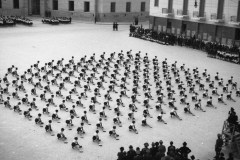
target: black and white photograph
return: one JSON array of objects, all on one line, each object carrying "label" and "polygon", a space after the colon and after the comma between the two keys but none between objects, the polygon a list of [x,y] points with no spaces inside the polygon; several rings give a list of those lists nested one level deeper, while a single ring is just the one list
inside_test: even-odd
[{"label": "black and white photograph", "polygon": [[240,0],[0,0],[0,160],[240,160],[240,121],[238,117],[240,113]]}]

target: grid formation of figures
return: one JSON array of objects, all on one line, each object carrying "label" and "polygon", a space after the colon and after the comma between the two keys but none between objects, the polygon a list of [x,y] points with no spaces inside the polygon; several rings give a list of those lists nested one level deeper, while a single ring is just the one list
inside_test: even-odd
[{"label": "grid formation of figures", "polygon": [[[55,137],[54,123],[60,123],[65,125],[57,134],[57,138],[64,141],[65,144],[68,139],[64,133],[64,129],[73,130],[77,120],[80,125],[75,131],[83,137],[86,134],[84,124],[92,125],[94,122],[89,121],[88,116],[97,116],[98,122],[95,122],[96,128],[93,132],[92,141],[97,143],[101,147],[103,144],[100,135],[101,131],[106,132],[106,128],[103,123],[113,117],[112,123],[113,129],[109,130],[108,135],[119,141],[122,137],[116,131],[125,127],[130,132],[139,134],[139,127],[152,128],[152,122],[153,120],[163,124],[167,124],[163,116],[168,115],[173,119],[184,121],[184,118],[179,115],[180,108],[184,115],[197,116],[197,112],[206,112],[206,108],[218,109],[214,103],[226,105],[228,101],[236,102],[235,98],[240,97],[240,91],[233,76],[227,80],[223,80],[218,72],[214,76],[209,74],[206,69],[201,73],[197,67],[192,69],[186,68],[185,64],[178,65],[177,60],[173,63],[168,62],[167,58],[160,62],[157,56],[150,60],[148,53],[142,55],[140,51],[134,54],[131,50],[126,52],[111,53],[107,59],[105,51],[97,61],[94,53],[88,59],[86,55],[77,60],[73,57],[67,61],[63,58],[57,61],[53,60],[40,66],[40,60],[29,67],[23,74],[19,75],[17,67],[13,65],[9,67],[6,74],[0,81],[0,104],[20,114],[29,120],[33,118],[31,112],[38,112],[35,123],[40,126],[45,126],[46,132]],[[72,148],[82,152],[84,147],[77,143],[78,138],[73,138]],[[70,115],[65,120],[59,116],[59,112]],[[36,99],[46,104],[45,108],[37,105]],[[45,115],[51,118],[45,122],[40,118]],[[12,104],[11,99],[19,101],[16,105]],[[126,119],[129,124],[123,124],[121,119]],[[142,112],[139,117],[135,116],[136,112]],[[107,108],[112,113],[106,113]],[[29,96],[34,97],[31,102]],[[56,100],[62,102],[57,104]],[[138,96],[143,96],[139,100]],[[25,106],[27,109],[21,109]],[[10,92],[13,88],[14,92]],[[68,107],[71,103],[72,107]],[[32,89],[28,90],[29,86]],[[130,102],[128,107],[127,102]],[[214,99],[218,102],[213,101]]]}]

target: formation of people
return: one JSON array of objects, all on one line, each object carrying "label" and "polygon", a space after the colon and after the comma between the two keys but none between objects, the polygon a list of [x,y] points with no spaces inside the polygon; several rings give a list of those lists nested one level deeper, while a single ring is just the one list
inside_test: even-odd
[{"label": "formation of people", "polygon": [[[167,115],[173,119],[183,121],[184,117],[179,115],[179,111],[186,115],[194,116],[198,114],[197,112],[206,112],[208,108],[217,108],[217,105],[227,105],[228,101],[236,102],[233,96],[240,97],[240,90],[237,86],[237,83],[233,76],[226,80],[222,79],[220,73],[216,72],[216,75],[210,75],[206,69],[201,72],[197,67],[192,69],[186,67],[185,64],[179,65],[176,61],[173,63],[168,62],[167,58],[161,61],[156,56],[150,60],[148,53],[142,54],[140,51],[134,54],[131,50],[125,53],[121,51],[118,53],[113,52],[107,57],[105,52],[100,55],[99,59],[95,58],[95,53],[88,57],[85,55],[78,60],[74,57],[67,61],[63,58],[56,61],[54,60],[43,64],[39,61],[32,65],[22,74],[18,73],[18,68],[13,65],[9,67],[5,75],[0,81],[0,104],[2,104],[7,108],[21,115],[30,120],[34,119],[36,125],[44,128],[46,132],[67,144],[69,139],[74,141],[71,144],[72,148],[82,152],[84,147],[78,141],[78,137],[69,137],[63,133],[65,129],[74,130],[82,139],[86,135],[85,128],[89,125],[95,125],[96,129],[92,131],[92,141],[100,146],[104,145],[101,138],[105,132],[114,139],[120,140],[121,136],[117,130],[124,129],[134,134],[139,134],[139,126],[147,128],[152,128],[151,120],[167,125],[168,123],[164,117]],[[112,122],[111,129],[105,127],[103,120]],[[88,116],[97,116],[98,122],[90,122]],[[63,119],[59,116],[59,112],[68,114],[69,118]],[[53,127],[55,123],[60,123],[64,126],[57,130]],[[42,116],[51,117],[47,122],[42,120]],[[45,103],[44,107],[37,105],[38,100]],[[38,112],[37,117],[32,116],[31,112]],[[136,111],[142,113],[140,117],[135,116]],[[121,119],[126,119],[128,123],[123,124]],[[55,99],[61,99],[61,103],[57,104]],[[12,103],[11,99],[18,100],[16,104]],[[213,99],[217,99],[218,104],[214,104]],[[106,114],[107,108],[112,114]],[[50,108],[54,108],[54,112],[50,112]],[[25,89],[28,87],[32,88],[29,90]],[[10,89],[15,90],[10,93]],[[126,103],[127,98],[130,102]],[[77,122],[78,126],[74,127]]]},{"label": "formation of people", "polygon": [[[18,16],[2,16],[1,14],[0,19],[0,26],[6,26],[20,24],[29,25],[33,25],[33,21],[30,19],[26,17]],[[69,17],[45,17],[47,18],[43,18],[42,21],[44,23],[53,24],[57,24],[61,23],[64,24],[68,24],[72,22],[72,18],[71,17],[67,18]]]},{"label": "formation of people", "polygon": [[30,18],[19,16],[2,16],[1,14],[0,19],[0,25],[4,26],[8,25],[23,24],[27,25],[31,25],[33,24],[32,20],[28,19]]},{"label": "formation of people", "polygon": [[181,35],[177,36],[173,34],[161,32],[159,33],[150,29],[145,29],[141,27],[137,27],[133,25],[130,25],[130,36],[144,39],[162,44],[169,45],[176,45],[190,47],[194,49],[202,50],[207,52],[208,56],[213,58],[217,58],[221,60],[227,61],[240,64],[240,48],[235,45],[230,46],[215,42],[208,42],[198,39],[195,35],[190,37],[183,36]]},{"label": "formation of people", "polygon": [[42,23],[53,24],[60,24],[58,23],[66,24],[70,24],[72,22],[72,18],[71,17],[67,18],[69,17],[46,17],[42,19]]}]

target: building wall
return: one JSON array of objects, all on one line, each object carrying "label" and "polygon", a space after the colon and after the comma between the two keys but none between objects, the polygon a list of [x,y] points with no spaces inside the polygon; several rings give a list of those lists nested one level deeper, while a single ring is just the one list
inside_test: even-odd
[{"label": "building wall", "polygon": [[[60,16],[67,17],[71,17],[74,19],[79,19],[83,20],[92,21],[94,20],[95,2],[95,0],[71,0],[74,1],[74,11],[69,11],[69,1],[67,0],[58,0],[58,10],[53,10],[53,0],[48,0],[47,7],[50,12],[51,12],[51,16],[58,17],[62,17]],[[90,11],[88,12],[84,12],[84,1],[86,1],[90,2]]]},{"label": "building wall", "polygon": [[[149,0],[140,0],[142,1],[136,0],[120,0],[122,1],[116,0],[98,0],[98,6],[96,9],[97,13],[96,15],[97,21],[106,21],[110,22],[115,21],[133,21],[135,17],[139,17],[140,22],[141,21],[146,21],[149,17]],[[48,4],[52,16],[70,16],[74,19],[81,19],[85,20],[94,21],[95,15],[95,0],[90,0],[90,12],[84,12],[84,1],[75,0],[74,3],[75,6],[74,11],[68,11],[68,1],[64,0],[59,0],[58,5],[59,3],[58,10],[52,10],[52,0],[48,0],[50,1]],[[116,10],[114,13],[110,12],[110,6],[111,2],[116,2]],[[140,12],[141,1],[142,2],[146,2],[145,12]],[[126,12],[126,2],[131,2],[131,12]]]},{"label": "building wall", "polygon": [[173,5],[174,13],[177,13],[177,10],[182,10],[183,8],[183,0],[179,0],[175,1],[173,0]]},{"label": "building wall", "polygon": [[[58,0],[58,10],[53,10],[53,0],[40,0],[40,16],[44,17],[46,12],[46,11],[51,13],[51,16],[57,17],[62,16],[70,17],[70,15],[73,19],[79,19],[89,21],[94,21],[95,19],[99,21],[106,21],[110,22],[115,21],[133,21],[135,17],[138,17],[139,21],[144,21],[148,20],[149,16],[149,4],[150,0],[74,0],[74,11],[69,11],[69,0]],[[32,11],[31,0],[19,0],[20,5],[19,8],[21,9],[13,9],[13,0],[2,0],[4,6],[0,10],[0,14],[7,15],[20,15],[24,16],[31,15]],[[90,2],[90,12],[84,12],[84,1]],[[110,11],[110,6],[111,2],[116,2],[116,12],[112,13]],[[126,2],[131,2],[131,12],[126,12]],[[145,2],[145,12],[141,12],[141,2]]]},{"label": "building wall", "polygon": [[[224,3],[224,19],[227,23],[228,22],[231,20],[231,16],[235,16],[237,15],[237,11],[238,1],[234,0],[225,0]],[[156,0],[150,0],[150,15],[153,16],[161,16],[162,14],[162,8],[168,8],[168,0],[159,0],[159,6],[157,7],[154,6],[154,1]],[[206,0],[205,3],[205,8],[206,18],[208,21],[211,17],[211,14],[217,14],[217,12],[218,0]],[[189,0],[188,13],[191,19],[192,16],[193,18],[193,12],[195,11],[199,11],[199,0],[198,3],[198,7],[196,8],[195,9],[194,4],[195,0]],[[183,8],[183,0],[173,0],[173,9],[176,16],[177,13],[177,11],[178,9],[182,10]]]},{"label": "building wall", "polygon": [[13,0],[2,0],[2,8],[0,8],[0,15],[8,15],[6,16],[15,15],[27,15],[28,13],[28,6],[27,2],[28,4],[27,0],[19,0],[19,9],[14,9],[13,6]]},{"label": "building wall", "polygon": [[229,18],[232,16],[237,16],[237,12],[238,8],[237,9],[238,3],[238,1],[234,0],[236,1],[229,0],[225,0],[224,11],[224,13],[223,13],[225,17],[226,22],[227,21],[228,21],[232,20]]},{"label": "building wall", "polygon": [[[124,21],[134,21],[134,17],[138,17],[139,21],[144,21],[148,20],[149,16],[149,0],[99,0],[99,5],[100,3],[98,10],[98,15],[99,21],[119,21],[117,22]],[[116,3],[116,7],[115,12],[111,12],[110,9],[111,2],[115,2]],[[131,12],[126,12],[126,2],[131,2]],[[145,2],[145,12],[141,12],[141,2]]]},{"label": "building wall", "polygon": [[100,6],[99,12],[102,13],[111,13],[110,10],[110,6],[111,2],[115,2],[116,4],[116,12],[120,13],[125,12],[126,12],[126,2],[131,2],[131,12],[141,12],[141,2],[145,2],[146,6],[146,12],[149,12],[149,0],[99,0]]},{"label": "building wall", "polygon": [[[238,1],[233,1],[225,0],[224,6],[223,17],[226,23],[214,23],[210,21],[211,17],[211,14],[217,14],[218,0],[205,0],[205,9],[206,21],[197,21],[193,19],[193,12],[199,11],[199,0],[198,3],[198,7],[195,9],[194,4],[195,0],[189,0],[188,13],[189,19],[180,18],[177,16],[177,10],[183,10],[183,0],[173,1],[173,6],[174,16],[169,17],[162,14],[162,8],[168,8],[168,0],[159,0],[159,6],[155,7],[154,4],[154,0],[150,0],[150,27],[155,30],[166,32],[170,32],[177,35],[182,34],[187,36],[191,36],[196,35],[200,39],[208,41],[215,41],[220,42],[224,44],[231,44],[236,41],[235,37],[236,30],[240,28],[240,26],[229,25],[229,21],[231,20],[231,16],[237,16],[237,7]],[[171,28],[166,30],[167,22],[171,22]],[[186,33],[182,30],[184,23],[186,26]]]},{"label": "building wall", "polygon": [[154,1],[156,0],[150,0],[150,8],[149,13],[151,16],[155,16],[158,17],[162,15],[162,8],[168,8],[168,0],[159,0],[159,6],[154,6]]}]

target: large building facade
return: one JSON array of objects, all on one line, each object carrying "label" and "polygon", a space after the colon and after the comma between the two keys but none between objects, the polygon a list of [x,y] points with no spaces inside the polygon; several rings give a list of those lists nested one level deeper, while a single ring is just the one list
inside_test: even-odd
[{"label": "large building facade", "polygon": [[57,16],[57,17],[61,16],[70,17],[70,16],[74,19],[78,19],[90,21],[133,21],[137,16],[140,21],[144,21],[149,19],[149,6],[150,0],[0,0],[0,15],[18,15],[27,16],[31,15],[40,16]]},{"label": "large building facade", "polygon": [[237,44],[238,46],[240,43],[240,0],[150,0],[150,27],[156,31],[161,32],[166,32],[171,33],[177,35],[184,35],[188,37],[195,35],[198,38],[207,41],[215,41],[227,45]]}]

